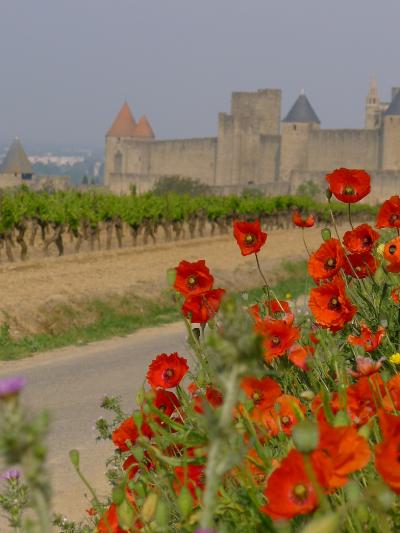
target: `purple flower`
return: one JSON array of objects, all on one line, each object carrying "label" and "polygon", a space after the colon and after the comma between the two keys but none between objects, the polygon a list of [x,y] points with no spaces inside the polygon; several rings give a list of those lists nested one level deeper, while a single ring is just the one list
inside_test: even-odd
[{"label": "purple flower", "polygon": [[26,384],[27,381],[25,377],[17,376],[10,377],[0,380],[0,398],[5,398],[11,395],[17,394]]},{"label": "purple flower", "polygon": [[9,469],[0,476],[1,479],[10,481],[18,479],[21,475],[21,473],[19,470],[15,469]]},{"label": "purple flower", "polygon": [[206,529],[207,530],[203,529],[198,529],[194,532],[197,533],[215,533],[215,531],[214,530]]}]

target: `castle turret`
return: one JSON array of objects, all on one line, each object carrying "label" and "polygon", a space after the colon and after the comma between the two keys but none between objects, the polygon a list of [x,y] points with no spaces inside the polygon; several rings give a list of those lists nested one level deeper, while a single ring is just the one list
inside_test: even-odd
[{"label": "castle turret", "polygon": [[19,139],[15,138],[10,147],[0,168],[0,174],[8,175],[25,180],[31,180],[34,173],[32,166],[29,160]]},{"label": "castle turret", "polygon": [[136,137],[142,139],[154,139],[155,137],[153,130],[146,116],[144,114],[139,120],[134,130],[134,137]]},{"label": "castle turret", "polygon": [[320,128],[320,121],[303,90],[282,122],[281,156],[280,159],[280,176],[285,179],[288,179],[292,170],[307,170],[307,161],[308,145],[310,132]]},{"label": "castle turret", "polygon": [[382,170],[400,170],[400,91],[394,91],[395,95],[384,115],[383,122],[383,139],[382,162]]}]

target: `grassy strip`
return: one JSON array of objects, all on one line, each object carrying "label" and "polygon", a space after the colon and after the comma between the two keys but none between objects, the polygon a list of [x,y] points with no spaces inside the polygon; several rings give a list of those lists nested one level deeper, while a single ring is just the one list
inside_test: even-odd
[{"label": "grassy strip", "polygon": [[[144,327],[158,326],[179,320],[181,316],[178,304],[174,303],[169,291],[156,300],[145,300],[134,295],[116,296],[106,300],[93,300],[78,309],[67,305],[61,305],[49,312],[51,316],[51,325],[49,332],[27,335],[19,339],[14,339],[10,336],[7,324],[3,324],[0,329],[0,360],[12,360],[22,358],[33,354],[71,345],[80,345],[117,336],[124,336]],[[305,273],[306,269],[304,261],[283,263],[280,280],[273,284],[273,290],[278,298],[295,298],[307,290]],[[262,289],[258,288],[247,291],[249,303],[255,302],[258,298],[262,298]]]}]

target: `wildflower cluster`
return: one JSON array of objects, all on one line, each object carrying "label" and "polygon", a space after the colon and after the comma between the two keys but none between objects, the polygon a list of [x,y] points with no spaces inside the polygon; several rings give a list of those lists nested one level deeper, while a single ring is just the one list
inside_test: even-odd
[{"label": "wildflower cluster", "polygon": [[[400,196],[394,196],[382,203],[375,224],[352,225],[351,205],[368,196],[371,177],[363,170],[338,169],[327,176],[329,207],[333,196],[348,205],[349,229],[340,236],[332,210],[332,231],[324,228],[319,249],[309,252],[308,271],[313,281],[308,300],[310,315],[296,315],[292,302],[276,298],[261,268],[260,254],[268,239],[259,220],[234,220],[232,231],[243,256],[253,255],[263,283],[263,296],[254,302],[214,288],[214,279],[204,260],[182,261],[175,269],[172,287],[179,295],[193,359],[186,353],[158,354],[148,368],[145,382],[137,397],[138,408],[126,417],[115,404],[116,420],[110,425],[102,421],[102,437],[110,436],[115,448],[111,498],[101,502],[95,494],[89,512],[90,531],[102,533],[165,532],[229,532],[294,531],[334,533],[352,531],[388,532],[400,530],[400,349]],[[307,251],[306,232],[315,223],[312,213],[294,212],[293,223],[301,230]],[[79,459],[74,453],[70,456],[79,473]]]}]

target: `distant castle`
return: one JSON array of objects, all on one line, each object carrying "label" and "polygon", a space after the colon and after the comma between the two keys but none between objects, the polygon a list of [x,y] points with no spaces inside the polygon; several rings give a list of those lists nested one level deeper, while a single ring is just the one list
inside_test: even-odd
[{"label": "distant castle", "polygon": [[365,107],[365,124],[363,129],[321,129],[319,119],[305,94],[301,93],[283,120],[281,122],[281,91],[273,89],[232,93],[231,113],[218,113],[218,137],[171,140],[156,140],[148,119],[144,116],[136,123],[126,102],[106,135],[105,152],[105,184],[116,194],[128,193],[133,184],[139,193],[149,190],[157,179],[164,176],[175,175],[199,179],[221,193],[238,192],[250,186],[263,190],[267,194],[294,193],[300,184],[310,179],[324,185],[324,174],[338,167],[363,168],[372,174],[374,196],[369,199],[375,202],[400,191],[400,87],[392,88],[391,102],[380,102],[376,82],[372,79]]}]

